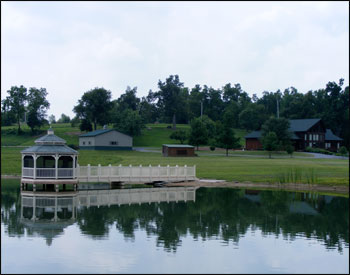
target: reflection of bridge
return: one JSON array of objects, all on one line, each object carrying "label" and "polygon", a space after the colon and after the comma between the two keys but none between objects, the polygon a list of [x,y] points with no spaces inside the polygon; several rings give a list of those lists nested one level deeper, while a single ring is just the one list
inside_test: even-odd
[{"label": "reflection of bridge", "polygon": [[71,212],[70,219],[75,219],[77,214],[77,208],[95,206],[105,206],[131,204],[135,204],[161,202],[195,201],[195,195],[197,187],[164,187],[160,188],[139,188],[125,189],[103,190],[86,190],[74,192],[64,192],[58,193],[21,191],[21,219],[25,219],[23,213],[24,207],[28,208],[32,208],[32,215],[30,219],[34,221],[40,219],[37,215],[41,216],[44,212],[53,214],[52,221],[57,221],[61,219],[57,215],[65,209],[65,212]]}]

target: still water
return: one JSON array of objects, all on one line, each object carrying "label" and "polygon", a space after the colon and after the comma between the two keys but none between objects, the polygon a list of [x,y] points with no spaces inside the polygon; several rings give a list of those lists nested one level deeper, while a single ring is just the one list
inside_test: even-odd
[{"label": "still water", "polygon": [[266,273],[349,273],[349,198],[306,193],[219,188],[151,188],[102,190],[101,186],[96,190],[90,189],[56,195],[44,196],[38,192],[34,198],[31,192],[20,192],[19,181],[9,180],[2,180],[1,195],[1,273]]}]

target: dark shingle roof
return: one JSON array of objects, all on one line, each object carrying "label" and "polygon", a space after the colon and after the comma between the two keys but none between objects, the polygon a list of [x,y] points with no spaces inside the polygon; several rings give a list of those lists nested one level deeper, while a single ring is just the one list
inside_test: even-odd
[{"label": "dark shingle roof", "polygon": [[79,137],[92,137],[100,135],[108,132],[113,131],[113,129],[101,129],[97,130],[94,131],[90,132],[89,132],[85,134],[80,135]]},{"label": "dark shingle roof", "polygon": [[20,152],[23,153],[47,153],[51,154],[55,153],[62,154],[77,154],[79,153],[75,150],[65,145],[36,145],[25,149]]},{"label": "dark shingle roof", "polygon": [[[244,138],[256,138],[258,139],[262,137],[261,131],[254,131],[250,133],[245,136]],[[293,140],[300,139],[294,132],[291,132],[291,139]]]},{"label": "dark shingle roof", "polygon": [[312,127],[314,125],[320,121],[319,117],[315,119],[299,119],[289,120],[290,124],[290,130],[294,132],[301,132],[306,131]]},{"label": "dark shingle roof", "polygon": [[339,136],[334,135],[331,129],[326,129],[325,138],[326,141],[340,141],[344,139],[337,137]]},{"label": "dark shingle roof", "polygon": [[254,131],[250,133],[245,136],[244,138],[261,138],[261,131]]},{"label": "dark shingle roof", "polygon": [[172,148],[193,148],[195,147],[190,145],[174,144],[163,144],[163,146],[166,146]]}]

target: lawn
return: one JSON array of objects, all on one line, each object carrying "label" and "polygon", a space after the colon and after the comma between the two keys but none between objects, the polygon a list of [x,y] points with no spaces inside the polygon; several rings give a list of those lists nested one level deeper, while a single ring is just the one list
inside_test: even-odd
[{"label": "lawn", "polygon": [[[85,165],[89,164],[94,165],[120,165],[180,165],[196,166],[196,174],[198,178],[219,179],[230,181],[271,182],[279,182],[286,174],[295,173],[296,180],[303,183],[307,183],[311,180],[314,183],[329,185],[349,185],[349,160],[328,159],[298,158],[300,157],[288,158],[275,156],[273,159],[257,157],[227,156],[203,156],[187,158],[188,157],[162,157],[161,153],[149,153],[133,151],[95,151],[81,150],[79,153],[79,165]],[[20,150],[23,148],[2,148],[1,157],[1,174],[15,174],[20,175],[21,171],[21,157]]]}]

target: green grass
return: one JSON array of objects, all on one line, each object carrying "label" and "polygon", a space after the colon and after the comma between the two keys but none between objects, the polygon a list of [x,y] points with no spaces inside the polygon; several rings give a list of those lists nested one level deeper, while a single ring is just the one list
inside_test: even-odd
[{"label": "green grass", "polygon": [[[196,165],[197,178],[221,179],[229,181],[276,182],[299,181],[303,183],[311,183],[349,185],[349,177],[348,160],[306,158],[306,153],[295,152],[292,159],[284,152],[273,153],[273,158],[269,159],[265,151],[229,151],[229,157],[225,156],[225,150],[205,151],[195,151],[200,157],[185,158],[187,157],[167,158],[161,156],[161,145],[165,143],[175,144],[180,142],[168,138],[173,130],[167,128],[168,124],[147,124],[151,129],[144,129],[142,135],[134,138],[134,147],[156,147],[160,153],[148,153],[131,151],[99,151],[79,150],[79,165],[85,165],[89,164],[94,165],[100,164],[105,165],[130,165],[169,165]],[[33,146],[35,139],[47,132],[47,126],[43,127],[41,135],[31,136],[29,127],[23,125],[24,135],[16,136],[16,126],[2,127],[1,132],[2,138],[1,145]],[[12,147],[1,147],[1,173],[7,175],[21,175],[21,156],[20,151],[24,148]],[[67,124],[53,124],[53,128],[56,135],[66,140],[68,144],[78,145],[79,127],[72,128],[68,122]],[[245,131],[236,129],[236,135],[241,137],[241,142],[244,142]],[[189,125],[177,124],[178,129],[189,129]]]},{"label": "green grass", "polygon": [[[133,151],[93,151],[83,150],[79,152],[79,165],[85,165],[89,164],[94,165],[102,164],[101,165],[142,165],[187,165],[189,166],[196,165],[196,175],[200,178],[217,179],[221,180],[245,182],[245,181],[256,182],[280,182],[279,175],[292,169],[299,169],[303,175],[299,181],[302,183],[308,183],[313,180],[320,184],[329,185],[349,185],[349,160],[331,159],[296,158],[272,158],[274,159],[236,156],[227,157],[223,156],[176,157],[162,157],[161,153],[148,153]],[[20,175],[21,171],[21,157],[20,150],[23,148],[2,148],[1,157],[1,168],[2,174],[15,174]],[[298,175],[294,176],[298,179]]]}]

